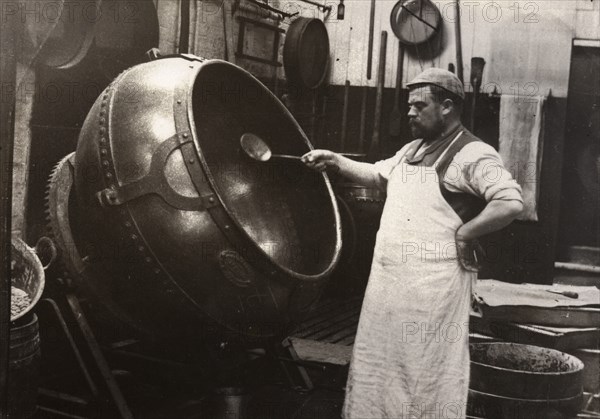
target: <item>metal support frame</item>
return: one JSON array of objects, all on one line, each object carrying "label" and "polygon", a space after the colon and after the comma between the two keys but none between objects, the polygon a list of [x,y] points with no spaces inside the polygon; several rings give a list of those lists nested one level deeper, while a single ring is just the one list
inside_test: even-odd
[{"label": "metal support frame", "polygon": [[[72,293],[67,293],[59,300],[49,298],[41,300],[38,310],[40,319],[48,321],[54,320],[58,325],[85,381],[90,394],[89,400],[55,391],[41,387],[39,391],[39,399],[38,403],[40,411],[64,417],[73,417],[73,410],[93,413],[103,418],[133,419],[133,416],[91,329],[77,296]],[[69,406],[62,410],[61,406]]]},{"label": "metal support frame", "polygon": [[275,345],[273,348],[274,355],[286,377],[291,387],[300,391],[310,391],[314,389],[314,386],[310,377],[303,364],[303,362],[298,356],[291,342],[288,338],[285,338],[280,345]]}]

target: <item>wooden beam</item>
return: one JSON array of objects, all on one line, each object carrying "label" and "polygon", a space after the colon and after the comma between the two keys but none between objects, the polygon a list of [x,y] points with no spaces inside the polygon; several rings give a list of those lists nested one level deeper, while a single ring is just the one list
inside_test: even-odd
[{"label": "wooden beam", "polygon": [[16,83],[16,49],[17,23],[14,16],[5,16],[0,27],[0,84],[1,88],[0,113],[0,408],[2,418],[7,417],[8,393],[8,356],[10,341],[10,270],[11,244],[11,209],[12,187],[12,168],[14,133],[14,114]]}]

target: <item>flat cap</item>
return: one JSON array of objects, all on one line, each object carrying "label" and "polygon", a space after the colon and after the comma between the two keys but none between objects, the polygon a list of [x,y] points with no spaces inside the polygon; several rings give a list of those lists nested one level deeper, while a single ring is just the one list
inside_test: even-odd
[{"label": "flat cap", "polygon": [[455,74],[446,70],[438,68],[429,68],[418,75],[411,81],[407,83],[407,87],[423,84],[436,85],[464,99],[465,96],[464,91],[463,84]]}]

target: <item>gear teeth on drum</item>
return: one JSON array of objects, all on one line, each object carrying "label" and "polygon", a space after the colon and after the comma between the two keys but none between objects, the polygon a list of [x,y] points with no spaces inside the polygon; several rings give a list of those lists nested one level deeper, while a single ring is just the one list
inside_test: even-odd
[{"label": "gear teeth on drum", "polygon": [[46,219],[46,225],[47,237],[51,239],[57,248],[57,257],[55,263],[55,271],[59,277],[66,281],[72,280],[74,276],[70,271],[68,267],[68,263],[65,259],[69,254],[69,250],[65,247],[65,243],[61,240],[62,234],[57,218],[56,209],[58,204],[56,201],[56,189],[61,187],[59,178],[61,169],[68,161],[72,154],[69,154],[56,163],[53,167],[49,175],[45,190],[44,201],[44,211]]}]

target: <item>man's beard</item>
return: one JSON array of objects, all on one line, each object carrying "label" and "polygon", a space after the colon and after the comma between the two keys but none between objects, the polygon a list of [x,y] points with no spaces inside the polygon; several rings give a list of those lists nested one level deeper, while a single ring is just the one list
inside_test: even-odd
[{"label": "man's beard", "polygon": [[444,128],[443,122],[440,121],[430,128],[425,128],[420,124],[415,122],[409,121],[409,125],[413,136],[416,140],[421,138],[426,141],[430,141],[435,139],[439,137],[442,133]]}]

